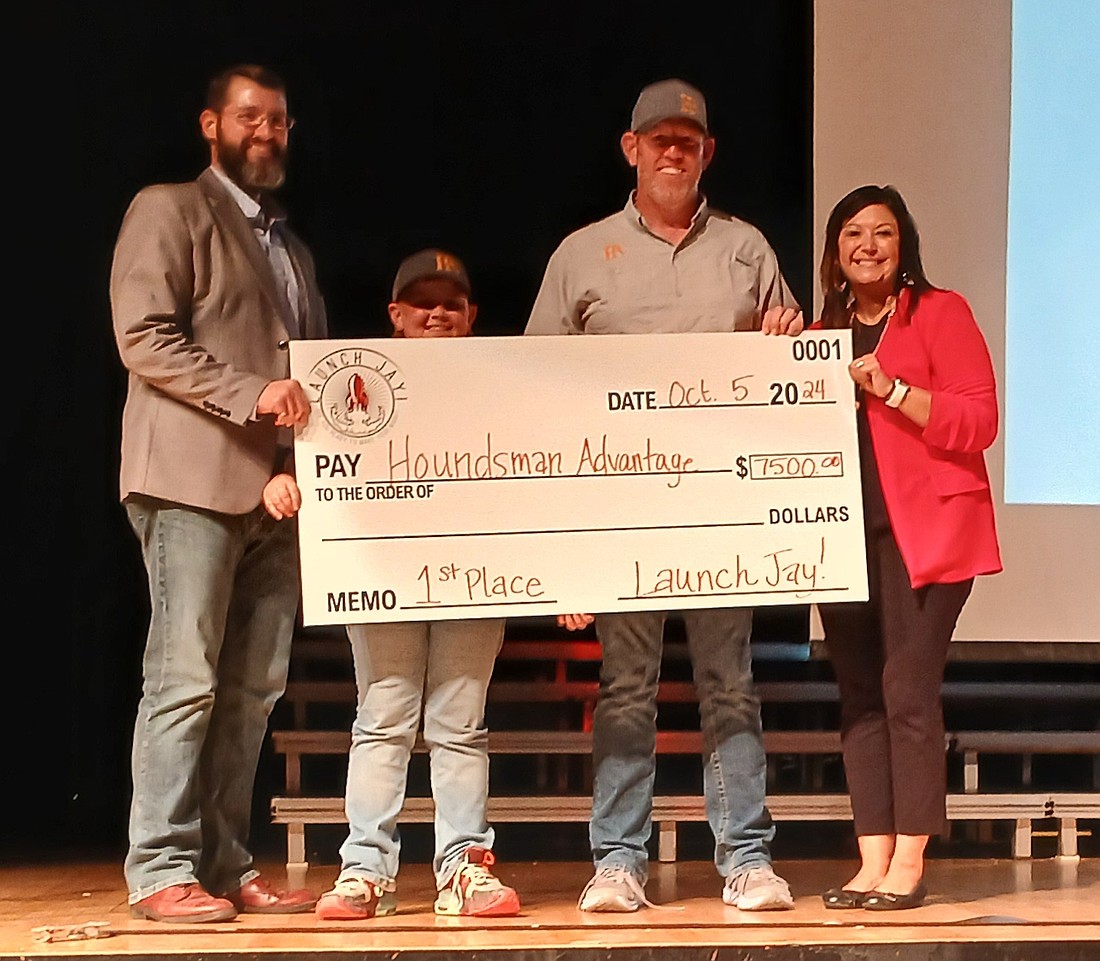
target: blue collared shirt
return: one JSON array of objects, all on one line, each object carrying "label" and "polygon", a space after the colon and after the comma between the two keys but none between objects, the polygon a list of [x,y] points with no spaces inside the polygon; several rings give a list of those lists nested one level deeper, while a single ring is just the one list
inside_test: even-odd
[{"label": "blue collared shirt", "polygon": [[260,203],[246,193],[217,165],[212,165],[211,169],[225,187],[253,228],[254,233],[272,268],[277,284],[284,297],[298,328],[287,332],[294,339],[301,336],[301,309],[299,285],[280,225],[286,220],[282,213],[272,216],[265,212]]}]

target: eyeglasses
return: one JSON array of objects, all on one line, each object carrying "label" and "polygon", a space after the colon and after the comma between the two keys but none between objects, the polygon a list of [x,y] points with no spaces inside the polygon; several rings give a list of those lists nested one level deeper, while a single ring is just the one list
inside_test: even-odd
[{"label": "eyeglasses", "polygon": [[286,115],[272,115],[251,111],[242,111],[231,114],[237,122],[251,130],[256,130],[266,122],[275,133],[285,133],[295,126],[295,119]]}]

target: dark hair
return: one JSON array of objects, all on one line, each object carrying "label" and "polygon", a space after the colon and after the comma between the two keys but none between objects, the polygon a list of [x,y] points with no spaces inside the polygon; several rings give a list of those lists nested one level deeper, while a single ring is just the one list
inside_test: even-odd
[{"label": "dark hair", "polygon": [[240,77],[250,80],[267,89],[285,93],[285,83],[274,71],[262,66],[253,64],[239,64],[228,68],[210,80],[207,91],[206,108],[219,113],[225,105],[229,85],[234,77]]},{"label": "dark hair", "polygon": [[919,235],[914,221],[899,191],[892,186],[864,185],[850,192],[835,205],[828,218],[819,275],[823,296],[822,325],[827,328],[849,327],[848,284],[840,268],[838,247],[840,233],[845,223],[868,206],[880,204],[886,206],[893,214],[899,226],[900,258],[895,294],[904,286],[912,287],[912,305],[926,292],[934,288],[925,274],[921,259]]}]

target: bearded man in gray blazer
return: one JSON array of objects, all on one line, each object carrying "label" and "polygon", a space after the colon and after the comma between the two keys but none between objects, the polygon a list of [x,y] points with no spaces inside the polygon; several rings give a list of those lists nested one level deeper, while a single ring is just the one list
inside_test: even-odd
[{"label": "bearded man in gray blazer", "polygon": [[149,186],[136,196],[122,222],[111,273],[111,300],[118,351],[129,374],[122,437],[120,496],[142,549],[149,580],[151,615],[132,756],[133,792],[125,870],[133,916],[177,923],[227,920],[240,911],[283,913],[312,910],[315,899],[308,891],[278,891],[256,872],[248,846],[252,789],[270,711],[284,690],[299,593],[296,532],[293,520],[276,521],[264,509],[272,478],[286,470],[292,447],[292,428],[308,421],[310,405],[299,383],[289,378],[288,339],[326,336],[326,316],[309,250],[289,229],[271,193],[283,183],[290,120],[283,81],[264,67],[241,64],[212,79],[199,125],[210,150],[210,165],[194,183]]}]

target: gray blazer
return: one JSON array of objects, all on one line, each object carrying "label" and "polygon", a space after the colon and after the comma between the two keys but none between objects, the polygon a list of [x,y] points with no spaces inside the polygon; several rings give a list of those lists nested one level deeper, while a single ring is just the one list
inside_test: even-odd
[{"label": "gray blazer", "polygon": [[[233,514],[247,513],[259,504],[263,487],[275,471],[279,441],[289,445],[289,431],[275,428],[272,416],[252,420],[259,395],[268,382],[289,377],[288,341],[289,306],[278,292],[271,267],[246,217],[210,168],[192,183],[151,186],[137,194],[125,216],[115,248],[110,286],[114,331],[121,359],[129,372],[128,393],[123,416],[120,496],[140,493],[182,504]],[[302,301],[303,337],[322,338],[327,334],[325,310],[308,249],[300,239],[285,231]]]}]

